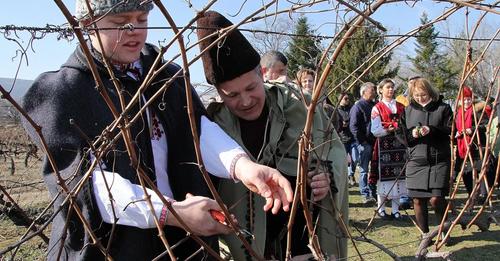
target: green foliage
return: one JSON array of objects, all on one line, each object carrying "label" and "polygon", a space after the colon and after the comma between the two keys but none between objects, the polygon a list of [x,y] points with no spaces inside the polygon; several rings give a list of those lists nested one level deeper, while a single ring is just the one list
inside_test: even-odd
[{"label": "green foliage", "polygon": [[312,35],[316,32],[310,29],[310,25],[308,24],[307,17],[301,16],[298,20],[294,32],[297,36],[292,37],[288,50],[285,54],[288,60],[288,70],[291,77],[294,78],[297,71],[301,68],[307,68],[316,69],[317,63],[320,57],[321,51],[319,47],[320,42],[317,38],[307,35]]},{"label": "green foliage", "polygon": [[[414,67],[414,72],[423,77],[427,78],[440,92],[446,96],[450,96],[452,91],[457,88],[456,81],[456,77],[458,73],[457,67],[453,65],[453,62],[440,52],[439,47],[440,44],[437,40],[438,32],[436,32],[433,25],[424,29],[417,34],[416,47],[416,56],[412,58],[408,56],[408,58],[412,63]],[[420,20],[422,25],[426,24],[430,21],[424,12]]]},{"label": "green foliage", "polygon": [[[370,68],[368,72],[361,77],[359,81],[355,82],[355,80],[369,65],[371,61],[367,62],[346,81],[343,81],[371,56],[380,50],[384,48],[387,44],[381,32],[367,23],[362,27],[358,28],[351,38],[342,49],[327,79],[329,89],[333,88],[342,82],[342,90],[353,84],[352,88],[348,91],[355,97],[359,97],[359,88],[362,82],[372,82],[376,84],[384,78],[394,78],[397,74],[399,70],[399,64],[393,68],[388,67],[391,60],[392,52],[382,57]],[[330,99],[336,101],[339,95],[339,92],[330,94]]]}]

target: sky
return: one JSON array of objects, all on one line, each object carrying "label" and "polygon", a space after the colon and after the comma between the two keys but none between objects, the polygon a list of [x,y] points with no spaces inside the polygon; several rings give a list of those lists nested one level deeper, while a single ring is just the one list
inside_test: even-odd
[{"label": "sky", "polygon": [[[16,38],[13,31],[8,34],[2,31],[5,35],[0,35],[0,77],[7,78],[14,78],[19,67],[18,78],[31,80],[44,71],[57,70],[66,60],[77,44],[77,40],[70,41],[57,39],[57,34],[48,34],[34,41],[27,52],[27,58],[20,65],[19,44],[6,38]],[[67,21],[53,0],[17,0],[15,1],[3,1],[0,13],[0,27],[8,25],[43,27],[47,25],[62,25]],[[441,14],[451,4],[425,1],[415,3],[414,8],[402,3],[386,4],[371,17],[383,24],[388,30],[389,34],[405,33],[420,25],[419,17],[425,11],[431,19]],[[263,0],[240,1],[230,0],[219,0],[211,9],[221,13],[235,24],[257,9],[262,5]],[[163,2],[178,26],[184,25],[208,2],[207,0],[199,1],[168,0]],[[334,16],[333,12],[321,13],[311,12],[306,15],[312,27],[317,27],[319,34],[334,35],[333,26],[325,21],[332,21]],[[437,29],[441,31],[441,35],[454,35],[463,30],[465,21],[464,16],[465,9],[458,12],[445,22],[437,25]],[[149,30],[148,42],[155,44],[164,39],[170,39],[171,35],[170,30]],[[205,81],[200,60],[190,67],[192,83],[201,83]],[[149,19],[149,26],[165,26],[169,25],[156,7],[151,13]],[[491,14],[487,16],[487,24],[495,29],[500,27],[500,16]],[[25,32],[17,32],[19,42],[24,48],[29,44],[30,35]],[[412,53],[415,45],[410,42],[397,49],[397,53],[401,54]],[[75,0],[65,0],[61,2],[73,13]],[[185,35],[185,42],[196,42],[196,34]],[[167,58],[178,53],[177,46],[165,54]],[[200,51],[197,47],[187,54],[192,58]],[[289,1],[278,1],[279,9],[283,9]],[[245,28],[258,28],[263,22],[245,26]],[[241,11],[238,11],[242,2],[246,2]],[[307,10],[319,10],[321,7],[313,7]],[[478,11],[473,11],[473,16],[477,17]],[[188,1],[194,6],[189,8]],[[238,16],[232,17],[233,13]]]}]

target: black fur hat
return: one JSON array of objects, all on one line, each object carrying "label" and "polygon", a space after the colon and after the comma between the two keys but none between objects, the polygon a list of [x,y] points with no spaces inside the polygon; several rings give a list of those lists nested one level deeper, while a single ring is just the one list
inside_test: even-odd
[{"label": "black fur hat", "polygon": [[[208,51],[203,54],[202,59],[206,79],[209,84],[216,85],[235,78],[256,68],[260,61],[260,56],[257,52],[239,30],[234,30],[217,44],[216,44]],[[214,11],[209,11],[204,13],[202,17],[197,20],[197,35],[200,40],[219,30],[233,25],[230,21],[220,14]],[[217,39],[219,35],[215,35],[200,42],[200,50],[203,50]]]}]

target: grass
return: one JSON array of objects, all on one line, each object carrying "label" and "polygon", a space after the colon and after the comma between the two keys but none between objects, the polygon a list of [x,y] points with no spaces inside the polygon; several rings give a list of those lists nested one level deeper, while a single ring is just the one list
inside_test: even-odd
[{"label": "grass", "polygon": [[[479,260],[483,261],[492,260],[499,260],[500,252],[500,226],[493,223],[489,226],[489,231],[481,232],[476,225],[463,231],[460,226],[456,226],[452,231],[452,239],[449,246],[443,246],[439,252],[449,252],[449,260]],[[402,221],[384,220],[376,217],[370,228],[366,234],[367,238],[371,239],[383,245],[398,256],[403,260],[414,260],[415,253],[420,242],[420,231],[415,227],[410,218],[414,218],[414,211],[411,209],[406,212],[402,211],[403,217]],[[349,206],[350,228],[354,237],[360,236],[355,227],[363,231],[374,214],[375,207],[366,207],[362,204],[358,186],[349,189]],[[355,241],[355,244],[365,260],[394,260],[389,255],[373,245],[365,242]],[[352,243],[349,243],[348,250],[349,256],[349,260],[360,260]],[[431,230],[437,226],[439,221],[435,219],[432,209],[429,213]],[[461,191],[457,204],[463,204],[465,193]],[[493,205],[498,209],[500,201],[496,200]],[[429,253],[435,251],[434,246],[428,248]],[[441,258],[430,260],[443,260]],[[388,207],[386,212],[390,213]]]}]

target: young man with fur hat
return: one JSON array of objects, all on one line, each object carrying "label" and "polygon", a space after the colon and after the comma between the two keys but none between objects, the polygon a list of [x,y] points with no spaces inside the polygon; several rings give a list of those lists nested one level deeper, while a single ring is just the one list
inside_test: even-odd
[{"label": "young man with fur hat", "polygon": [[[145,193],[139,184],[138,173],[131,163],[124,141],[120,138],[102,158],[97,169],[89,170],[97,151],[92,151],[88,138],[98,137],[112,126],[114,117],[98,90],[82,47],[78,46],[75,51],[58,71],[42,73],[35,81],[23,99],[24,109],[41,128],[43,135],[60,174],[65,179],[70,190],[77,186],[87,171],[92,171],[92,177],[73,198],[99,242],[106,250],[106,257],[118,260],[151,260],[166,251],[165,247],[159,237],[154,220],[154,215],[164,227],[165,235],[170,246],[179,243],[173,252],[178,259],[185,259],[190,256],[200,259],[207,254],[191,239],[184,241],[186,234],[177,219],[169,213],[159,197],[152,190],[147,189],[155,212],[150,210],[144,199]],[[219,205],[210,198],[210,192],[196,164],[196,155],[187,113],[184,79],[179,76],[142,114],[140,119],[130,126],[132,144],[139,155],[138,164],[155,183],[158,189],[172,205],[176,212],[195,234],[202,236],[209,246],[218,251],[216,234],[229,233],[230,229],[214,220],[210,214],[210,210],[220,210]],[[158,50],[145,42],[147,33],[146,27],[148,23],[148,15],[153,6],[152,2],[137,0],[89,0],[95,19],[91,19],[87,10],[86,0],[76,0],[76,16],[84,27],[94,23],[99,28],[117,28],[113,30],[90,31],[90,40],[86,43],[92,54],[94,63],[103,82],[103,86],[115,108],[121,108],[121,94],[126,105],[130,102],[158,55]],[[244,151],[215,124],[207,119],[203,105],[193,90],[192,100],[197,127],[200,131],[201,150],[206,169],[222,178],[240,180],[246,186],[265,197],[267,210],[271,208],[276,213],[282,204],[284,210],[288,210],[292,194],[290,183],[276,170],[252,162]],[[57,196],[61,189],[50,163],[46,159],[43,168],[44,179],[51,195],[56,198],[55,213],[62,205],[53,222],[47,260],[104,260],[104,255],[94,243],[81,221],[65,200],[66,194]],[[181,68],[176,65],[168,65],[152,82],[145,92],[140,95],[140,101],[127,112],[131,117],[137,114],[146,100],[150,100],[153,94]],[[27,130],[35,141],[39,142],[34,129],[25,122]],[[103,59],[107,59],[113,66],[111,76],[106,68]],[[119,133],[115,131],[108,134],[112,138]],[[112,79],[117,81],[118,91],[114,85]],[[126,26],[127,30],[118,30]],[[98,33],[102,44],[98,41]]]},{"label": "young man with fur hat", "polygon": [[[303,103],[283,84],[276,83],[272,84],[264,83],[259,64],[260,56],[240,32],[236,29],[202,55],[203,65],[208,83],[215,85],[224,103],[211,103],[208,108],[209,114],[222,128],[251,154],[254,159],[263,164],[277,169],[287,177],[290,182],[295,183],[297,172],[298,141],[304,127],[307,111]],[[312,194],[311,200],[319,207],[313,207],[314,216],[320,218],[316,230],[323,252],[341,258],[346,257],[346,240],[339,223],[339,214],[333,208],[334,203],[341,212],[347,223],[348,202],[347,185],[347,171],[345,150],[335,131],[328,132],[326,118],[322,110],[316,110],[312,132],[313,142],[309,166],[315,169],[309,173],[308,194]],[[279,215],[268,215],[260,209],[263,203],[260,199],[245,191],[243,187],[234,186],[224,181],[220,183],[219,191],[226,205],[234,207],[230,210],[237,218],[241,227],[250,231],[256,237],[252,241],[252,247],[266,258],[285,260],[286,236],[289,216],[286,212]],[[202,51],[212,44],[223,31],[218,31],[233,24],[217,12],[208,11],[197,22],[199,28],[197,32]],[[294,222],[293,233],[292,256],[311,253],[307,246],[309,242],[302,210],[298,209]],[[224,237],[235,260],[248,260],[250,257],[237,238],[233,234]],[[332,133],[331,137],[325,137],[325,133]],[[333,193],[333,203],[328,191]]]}]

